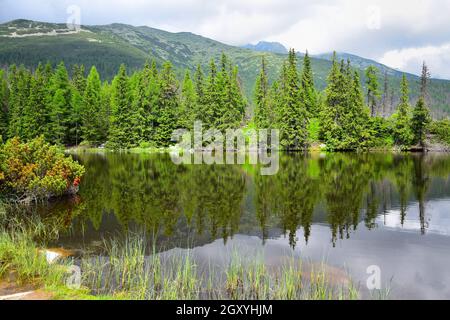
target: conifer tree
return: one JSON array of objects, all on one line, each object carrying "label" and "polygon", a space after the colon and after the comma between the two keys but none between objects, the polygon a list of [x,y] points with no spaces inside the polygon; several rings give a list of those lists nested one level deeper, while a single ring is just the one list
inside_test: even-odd
[{"label": "conifer tree", "polygon": [[4,70],[0,70],[0,143],[7,138],[8,128],[8,96],[9,94],[7,81],[4,74]]},{"label": "conifer tree", "polygon": [[[100,77],[95,67],[92,67],[88,75],[86,87],[84,91],[81,110],[79,110],[81,117],[81,133],[83,140],[87,141],[96,145],[100,144],[102,141],[101,125],[100,124],[102,120],[101,107],[101,84]],[[72,100],[73,103],[74,113],[79,106],[78,97]],[[77,91],[81,97],[81,92]]]},{"label": "conifer tree", "polygon": [[303,64],[303,68],[301,78],[301,99],[305,105],[305,107],[308,112],[310,117],[317,117],[317,93],[314,85],[313,70],[312,72],[311,60],[309,56],[308,51],[306,51],[304,58]]},{"label": "conifer tree", "polygon": [[202,111],[200,115],[200,119],[204,124],[205,128],[210,128],[214,126],[218,115],[220,97],[219,93],[217,89],[217,83],[218,77],[216,64],[215,64],[214,60],[211,60],[209,74],[207,79]]},{"label": "conifer tree", "polygon": [[277,107],[277,125],[280,130],[280,143],[283,148],[289,150],[296,150],[303,149],[307,146],[308,140],[308,131],[309,117],[305,106],[301,99],[300,90],[301,92],[301,85],[299,75],[297,69],[297,60],[295,51],[291,48],[287,62],[282,72],[281,87],[281,100]]},{"label": "conifer tree", "polygon": [[254,93],[255,109],[255,122],[257,127],[262,128],[269,128],[271,124],[270,118],[270,90],[268,80],[266,65],[265,57],[262,55],[261,62],[261,69],[258,77],[256,81]]},{"label": "conifer tree", "polygon": [[192,128],[194,123],[197,109],[197,99],[195,87],[193,82],[191,79],[190,72],[186,70],[182,86],[181,98],[180,107],[181,112],[180,113],[180,126],[184,128]]},{"label": "conifer tree", "polygon": [[87,80],[85,76],[85,69],[84,65],[80,65],[76,64],[73,66],[72,75],[72,82],[73,86],[77,89],[80,95],[83,96],[87,85]]},{"label": "conifer tree", "polygon": [[71,120],[72,126],[69,130],[70,139],[77,147],[81,141],[82,133],[82,113],[84,105],[83,97],[78,90],[74,88],[73,92],[72,90],[70,109],[71,107],[71,115],[72,119]]},{"label": "conifer tree", "polygon": [[205,77],[202,70],[201,66],[198,64],[195,72],[194,79],[195,89],[197,100],[195,114],[194,119],[197,120],[202,120],[203,118],[203,113],[206,108],[205,107],[206,104],[205,97],[206,86],[205,81]]},{"label": "conifer tree", "polygon": [[414,137],[414,143],[419,144],[423,148],[425,145],[425,140],[428,127],[431,120],[429,112],[425,102],[424,97],[420,97],[413,111],[412,119],[411,123],[412,125],[412,129]]},{"label": "conifer tree", "polygon": [[29,140],[39,136],[47,134],[45,131],[46,124],[50,121],[50,116],[47,103],[48,87],[48,81],[44,74],[44,68],[40,63],[33,76],[31,77],[30,92],[28,101],[24,109],[23,117],[24,121],[24,138]]},{"label": "conifer tree", "polygon": [[424,60],[422,67],[421,77],[420,84],[420,95],[424,100],[425,103],[427,103],[428,97],[428,86],[430,79],[430,73],[428,67]]},{"label": "conifer tree", "polygon": [[414,143],[419,144],[423,148],[425,145],[425,140],[428,127],[431,121],[431,118],[429,110],[427,106],[428,94],[428,85],[430,77],[430,73],[428,68],[425,62],[423,62],[421,77],[420,97],[413,111],[411,127],[413,132],[414,138]]},{"label": "conifer tree", "polygon": [[155,121],[156,125],[155,129],[154,140],[157,145],[165,147],[169,146],[171,138],[173,132],[179,125],[177,121],[177,112],[179,111],[178,84],[170,62],[165,62],[160,75],[160,94],[155,115]]},{"label": "conifer tree", "polygon": [[[50,115],[46,130],[47,135],[50,142],[59,143],[63,144],[68,142],[69,132],[71,125],[70,120],[71,88],[67,71],[65,65],[62,61],[57,67],[50,80],[50,86],[47,92],[47,101],[49,108],[49,113]],[[57,108],[54,111],[53,108]]]},{"label": "conifer tree", "polygon": [[408,82],[405,74],[403,74],[401,84],[401,96],[399,105],[397,106],[397,110],[394,116],[394,140],[397,145],[402,146],[408,146],[412,143],[413,139],[413,134],[411,130],[411,107],[409,101],[409,93]]},{"label": "conifer tree", "polygon": [[16,136],[21,138],[25,138],[24,118],[23,117],[25,107],[28,103],[28,101],[30,90],[30,84],[31,74],[24,66],[20,66],[17,70],[15,66],[12,66],[10,72],[9,80],[10,86],[9,111],[10,115],[9,120],[9,130],[8,128],[9,137],[13,137]]},{"label": "conifer tree", "polygon": [[136,146],[136,142],[132,140],[134,137],[130,134],[134,130],[133,125],[133,111],[131,107],[132,99],[130,92],[130,86],[128,77],[126,73],[126,67],[122,64],[117,75],[113,81],[111,99],[111,108],[112,106],[109,134],[109,146],[114,149],[122,149]]},{"label": "conifer tree", "polygon": [[149,83],[152,77],[152,68],[147,61],[142,71],[135,74],[135,80],[130,80],[137,82],[130,85],[134,87],[133,92],[133,98],[132,107],[134,115],[133,116],[134,130],[133,134],[136,136],[133,139],[139,142],[145,141],[149,141],[149,135],[148,120],[151,108],[150,104],[149,87]]},{"label": "conifer tree", "polygon": [[62,89],[57,89],[51,101],[50,106],[50,118],[51,130],[47,131],[48,138],[52,143],[59,144],[65,144],[65,136],[66,132],[65,119],[67,105],[66,98],[66,92]]},{"label": "conifer tree", "polygon": [[380,96],[378,80],[378,70],[377,68],[373,66],[369,66],[366,70],[366,79],[367,93],[367,97],[368,105],[371,111],[371,116],[374,117],[376,116],[376,110],[377,102]]},{"label": "conifer tree", "polygon": [[326,98],[321,114],[322,123],[321,124],[321,137],[325,142],[329,149],[341,149],[341,142],[343,139],[343,130],[342,125],[343,119],[349,99],[348,98],[349,91],[348,90],[348,84],[345,76],[342,71],[336,58],[336,53],[333,54],[332,67],[327,79]]}]

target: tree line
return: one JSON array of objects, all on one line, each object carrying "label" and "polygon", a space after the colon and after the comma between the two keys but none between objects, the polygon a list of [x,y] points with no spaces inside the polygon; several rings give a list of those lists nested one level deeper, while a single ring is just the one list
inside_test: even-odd
[{"label": "tree line", "polygon": [[401,100],[392,116],[385,119],[376,108],[383,103],[378,80],[378,69],[372,65],[365,70],[365,91],[361,82],[359,72],[352,68],[350,61],[338,61],[334,55],[330,72],[327,78],[327,86],[324,92],[319,92],[315,89],[310,58],[306,51],[301,72],[297,68],[297,55],[292,48],[283,64],[279,78],[270,85],[268,80],[266,62],[262,57],[261,69],[255,85],[255,123],[258,128],[276,128],[280,130],[280,142],[283,149],[292,150],[304,149],[317,142],[323,142],[329,150],[356,150],[380,147],[398,146],[405,149],[415,145],[423,146],[431,119],[427,103],[427,87],[429,80],[428,67],[424,63],[421,81],[421,95],[414,109],[410,103],[407,77],[403,74],[401,89]]},{"label": "tree line", "polygon": [[18,137],[25,141],[42,135],[48,141],[55,144],[72,145],[87,144],[96,146],[106,143],[111,149],[133,148],[141,145],[160,147],[170,146],[172,133],[176,128],[192,128],[194,120],[201,120],[206,128],[215,128],[222,130],[242,126],[246,104],[239,80],[237,67],[233,65],[224,53],[219,62],[211,60],[208,74],[205,74],[199,64],[193,75],[187,70],[181,85],[176,78],[173,67],[169,61],[158,68],[155,62],[145,64],[142,69],[128,75],[125,65],[121,65],[117,74],[111,82],[102,82],[95,66],[91,68],[86,78],[84,65],[75,65],[70,79],[63,61],[53,70],[50,64],[40,65],[33,71],[21,66],[12,65],[7,71],[0,70],[0,134],[4,139]]},{"label": "tree line", "polygon": [[[121,149],[142,146],[167,147],[171,144],[172,131],[179,128],[192,128],[195,120],[201,120],[205,129],[212,128],[223,131],[230,128],[238,128],[249,124],[245,122],[245,111],[247,105],[239,79],[238,69],[224,53],[218,61],[211,60],[206,75],[199,64],[193,72],[187,70],[183,80],[179,82],[169,61],[158,67],[155,62],[147,62],[141,70],[128,74],[125,65],[121,65],[119,71],[111,82],[103,82],[94,65],[86,77],[84,65],[74,65],[71,78],[62,61],[54,70],[50,64],[41,64],[33,71],[22,66],[13,65],[6,70],[0,70],[0,134],[5,140],[16,136],[26,141],[41,136],[53,144],[74,145],[83,144],[97,146],[104,144],[111,149]],[[315,144],[325,144],[328,150],[354,150],[398,146],[404,149],[419,145],[423,148],[428,129],[436,127],[436,132],[445,132],[449,124],[432,126],[427,102],[429,75],[428,67],[424,64],[421,80],[421,95],[415,107],[411,107],[407,77],[403,76],[401,86],[401,98],[394,114],[387,118],[377,109],[386,98],[381,94],[377,67],[371,66],[365,70],[365,87],[361,82],[359,72],[351,67],[350,61],[338,61],[335,54],[325,90],[321,93],[315,87],[310,57],[306,51],[302,70],[297,69],[297,53],[291,49],[276,81],[269,83],[267,65],[263,55],[261,63],[261,69],[255,83],[254,98],[255,107],[253,121],[257,128],[279,129],[281,148],[287,150],[304,150]]]}]

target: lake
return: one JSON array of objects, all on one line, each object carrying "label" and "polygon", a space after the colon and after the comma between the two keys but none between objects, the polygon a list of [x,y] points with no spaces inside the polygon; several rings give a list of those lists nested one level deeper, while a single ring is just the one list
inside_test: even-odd
[{"label": "lake", "polygon": [[105,238],[122,237],[130,233],[142,231],[153,235],[159,252],[192,248],[196,259],[219,265],[235,250],[244,255],[256,252],[263,253],[266,265],[278,265],[285,257],[298,256],[312,263],[325,263],[330,270],[347,274],[365,290],[366,282],[374,268],[381,272],[381,285],[391,289],[391,298],[410,299],[450,299],[450,154],[402,154],[380,153],[365,154],[345,153],[304,155],[300,154],[280,154],[280,170],[274,176],[262,176],[257,165],[174,165],[168,154],[81,153],[73,156],[87,168],[77,196],[40,206],[39,212],[49,218],[63,217],[62,227],[65,231],[54,246],[97,251]]}]

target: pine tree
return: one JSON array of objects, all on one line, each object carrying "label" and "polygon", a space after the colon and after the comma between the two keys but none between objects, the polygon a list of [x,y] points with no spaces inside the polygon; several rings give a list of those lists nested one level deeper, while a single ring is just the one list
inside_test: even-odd
[{"label": "pine tree", "polygon": [[197,120],[203,120],[203,115],[206,108],[205,93],[206,90],[205,79],[201,66],[198,63],[195,73],[194,78],[195,90],[197,99],[194,119]]},{"label": "pine tree", "polygon": [[214,60],[211,60],[210,65],[210,69],[206,84],[206,88],[204,96],[204,100],[202,106],[202,111],[200,115],[200,119],[203,123],[206,128],[210,128],[215,126],[218,115],[220,97],[219,93],[217,89],[217,83],[218,77],[216,64],[215,64]]},{"label": "pine tree", "polygon": [[[101,107],[101,84],[100,77],[95,67],[92,67],[88,75],[86,87],[84,91],[82,107],[80,111],[81,115],[81,133],[83,140],[87,141],[96,145],[100,144],[102,141],[101,125],[100,124],[102,120]],[[74,107],[78,107],[77,98],[74,101]],[[82,94],[78,91],[80,95]]]},{"label": "pine tree", "polygon": [[12,137],[16,136],[21,138],[25,138],[25,133],[24,120],[23,116],[25,107],[28,103],[30,91],[31,73],[23,66],[19,67],[17,70],[15,66],[12,66],[10,71],[9,80],[10,85],[9,112],[10,113],[8,135]]},{"label": "pine tree", "polygon": [[67,107],[66,96],[66,92],[62,89],[57,89],[50,104],[50,115],[51,131],[48,132],[48,137],[51,142],[57,144],[64,144],[65,140],[66,129],[65,122],[65,111]]},{"label": "pine tree", "polygon": [[313,74],[310,57],[307,50],[304,57],[302,74],[301,77],[301,99],[305,105],[306,109],[308,112],[310,117],[317,117],[317,93],[314,85],[314,81]]},{"label": "pine tree", "polygon": [[87,80],[85,76],[85,69],[84,65],[79,65],[75,64],[73,67],[72,74],[72,82],[73,86],[77,89],[80,95],[83,96],[87,85]]},{"label": "pine tree", "polygon": [[429,102],[428,101],[428,86],[430,79],[430,73],[428,67],[424,60],[422,67],[421,77],[420,84],[420,95],[424,100],[425,103]]},{"label": "pine tree", "polygon": [[420,97],[413,111],[412,122],[411,120],[413,135],[414,133],[414,143],[419,144],[423,148],[425,145],[425,140],[428,127],[431,120],[430,116],[429,111],[425,103],[424,97]]},{"label": "pine tree", "polygon": [[376,110],[377,102],[380,96],[378,80],[378,70],[377,68],[373,66],[369,66],[366,70],[366,79],[367,93],[367,97],[368,105],[371,111],[371,116],[374,117],[376,116]]},{"label": "pine tree", "polygon": [[260,73],[256,81],[254,92],[255,110],[255,123],[258,128],[268,128],[271,126],[270,105],[270,90],[267,73],[265,57],[262,55],[261,62],[261,68]]},{"label": "pine tree", "polygon": [[277,126],[280,130],[280,143],[283,148],[287,150],[297,150],[306,148],[308,141],[308,128],[309,120],[308,113],[304,104],[301,100],[301,85],[299,75],[297,69],[297,60],[295,51],[292,48],[289,53],[288,59],[282,71],[281,88],[281,100],[277,107]]},{"label": "pine tree", "polygon": [[227,79],[225,88],[225,92],[224,109],[221,117],[221,121],[222,125],[218,130],[234,129],[238,128],[243,120],[243,116],[245,111],[246,102],[243,96],[241,87],[239,82],[238,75],[238,67],[234,66],[230,71],[231,72],[227,75]]},{"label": "pine tree", "polygon": [[383,91],[382,98],[382,116],[387,117],[389,113],[389,88],[388,75],[386,70],[384,73]]},{"label": "pine tree", "polygon": [[131,107],[132,99],[130,92],[130,86],[128,77],[126,71],[125,65],[121,64],[118,75],[114,78],[112,87],[111,104],[112,108],[109,135],[109,146],[114,149],[122,149],[136,146],[136,141],[133,141],[133,137],[130,133],[134,130],[133,125],[133,111]]},{"label": "pine tree", "polygon": [[[50,121],[47,125],[46,131],[47,137],[50,142],[65,144],[69,142],[68,139],[70,131],[70,120],[71,88],[67,71],[67,69],[62,61],[57,67],[50,80],[50,86],[47,92],[47,103],[49,107]],[[58,108],[55,110],[51,109],[53,108]],[[64,134],[60,134],[62,130]],[[55,98],[58,93],[58,96],[55,100]]]},{"label": "pine tree", "polygon": [[181,112],[180,113],[180,126],[184,128],[193,128],[193,124],[196,119],[195,119],[197,108],[197,99],[195,87],[193,82],[191,79],[190,72],[186,71],[182,86],[181,98],[180,107]]},{"label": "pine tree", "polygon": [[47,103],[48,87],[48,81],[44,74],[44,68],[40,63],[33,77],[31,77],[30,92],[29,98],[27,104],[24,108],[23,118],[24,120],[24,138],[30,140],[41,135],[46,135],[45,128],[50,119],[50,117]]},{"label": "pine tree", "polygon": [[179,126],[176,115],[179,110],[178,85],[171,63],[165,62],[160,75],[160,94],[155,114],[155,133],[153,138],[157,145],[165,147],[169,146],[173,131]]},{"label": "pine tree", "polygon": [[4,70],[0,70],[0,143],[7,138],[8,128],[8,96],[9,94],[7,80],[5,79]]},{"label": "pine tree", "polygon": [[161,87],[159,75],[156,64],[153,60],[151,70],[150,77],[148,81],[148,92],[147,94],[149,102],[148,108],[145,111],[145,128],[146,126],[145,139],[147,141],[152,141],[155,131],[154,129],[156,125],[155,121],[155,110],[157,110],[159,105],[159,101],[161,92]]},{"label": "pine tree", "polygon": [[322,119],[320,136],[324,141],[329,149],[333,150],[342,148],[341,143],[343,139],[343,130],[342,125],[343,119],[349,99],[348,96],[349,94],[347,81],[345,76],[342,72],[339,64],[336,59],[336,53],[333,54],[332,67],[327,79],[326,98],[321,114],[321,121]]},{"label": "pine tree", "polygon": [[428,85],[430,77],[430,73],[428,68],[425,62],[423,62],[422,72],[421,77],[420,97],[413,111],[411,127],[413,132],[414,138],[414,143],[419,144],[423,148],[425,145],[425,141],[426,135],[431,119],[429,110],[427,106],[428,94]]},{"label": "pine tree", "polygon": [[72,92],[70,108],[71,108],[71,120],[72,126],[69,130],[69,135],[70,139],[77,147],[81,141],[82,131],[82,113],[84,105],[83,97],[78,90],[74,88]]},{"label": "pine tree", "polygon": [[353,150],[362,149],[370,147],[371,139],[370,131],[368,130],[369,114],[368,110],[364,103],[364,96],[359,75],[355,70],[352,78],[348,80],[350,88],[350,98],[346,113],[345,114],[343,126],[344,132],[344,138],[342,144],[342,149]]},{"label": "pine tree", "polygon": [[396,144],[403,147],[408,146],[412,143],[413,139],[413,134],[410,127],[411,123],[411,107],[409,101],[409,93],[408,82],[404,73],[403,75],[401,85],[401,95],[400,102],[397,108],[396,114],[393,116],[394,120],[394,139]]},{"label": "pine tree", "polygon": [[[149,141],[149,135],[148,121],[151,108],[150,102],[149,89],[149,83],[153,75],[152,68],[147,61],[142,71],[135,74],[135,80],[131,79],[131,85],[133,93],[133,100],[132,104],[134,129],[132,134],[134,135],[133,139],[139,142],[145,141]],[[134,80],[136,83],[132,84]]]}]

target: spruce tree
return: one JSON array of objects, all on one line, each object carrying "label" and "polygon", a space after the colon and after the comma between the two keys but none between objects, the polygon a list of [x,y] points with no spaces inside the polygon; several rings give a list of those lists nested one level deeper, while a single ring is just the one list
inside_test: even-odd
[{"label": "spruce tree", "polygon": [[304,57],[302,74],[301,75],[301,99],[305,105],[305,107],[308,112],[310,117],[317,117],[317,93],[314,85],[313,70],[312,72],[311,60],[307,50]]},{"label": "spruce tree", "polygon": [[205,93],[200,120],[204,123],[205,128],[209,128],[214,127],[218,114],[220,100],[220,96],[219,92],[217,88],[217,77],[218,79],[217,68],[213,58],[210,63],[210,68],[209,73],[206,84],[206,88]]},{"label": "spruce tree", "polygon": [[[63,143],[69,143],[68,139],[71,125],[70,121],[71,115],[70,116],[71,92],[71,87],[67,71],[65,65],[62,61],[57,67],[50,80],[50,86],[47,92],[47,103],[49,107],[50,121],[47,125],[46,132],[48,138],[50,142],[65,144]],[[64,134],[60,134],[62,130]],[[54,97],[58,94],[57,98]],[[54,110],[53,108],[58,108]]]},{"label": "spruce tree", "polygon": [[111,108],[112,106],[109,134],[109,147],[116,149],[122,149],[136,146],[136,142],[133,140],[132,131],[134,130],[133,125],[133,111],[131,107],[132,103],[132,97],[130,91],[130,86],[128,77],[126,73],[126,67],[122,64],[117,75],[113,81],[111,99]]},{"label": "spruce tree", "polygon": [[425,102],[424,97],[420,97],[413,111],[412,119],[411,124],[414,137],[414,143],[419,145],[423,148],[425,145],[425,140],[428,127],[431,121],[430,114]]},{"label": "spruce tree", "polygon": [[50,106],[50,118],[51,130],[47,131],[48,138],[52,143],[57,144],[64,144],[65,142],[66,128],[65,124],[66,120],[66,113],[65,111],[67,107],[66,96],[66,92],[62,89],[57,89],[51,101]]},{"label": "spruce tree", "polygon": [[33,76],[31,77],[30,92],[28,102],[24,109],[23,117],[24,121],[24,138],[30,140],[41,135],[45,135],[46,134],[45,130],[46,126],[50,119],[50,116],[47,102],[48,88],[48,81],[44,74],[44,68],[40,63]]},{"label": "spruce tree", "polygon": [[178,89],[178,84],[170,62],[165,62],[160,75],[160,94],[156,111],[155,118],[156,127],[155,128],[154,140],[158,146],[166,147],[170,145],[171,138],[173,132],[179,125],[177,121],[177,114],[179,110]]},{"label": "spruce tree", "polygon": [[76,64],[73,66],[72,73],[72,82],[73,86],[77,89],[81,96],[83,96],[87,85],[87,80],[85,76],[85,69],[84,65],[80,65]]},{"label": "spruce tree", "polygon": [[411,107],[409,101],[409,93],[408,82],[405,74],[403,74],[401,84],[401,96],[399,105],[397,106],[397,110],[393,117],[394,119],[394,140],[397,145],[404,147],[408,146],[412,143],[413,139],[413,134],[411,130]]},{"label": "spruce tree", "polygon": [[268,128],[271,126],[270,115],[270,89],[268,81],[267,71],[265,58],[266,57],[262,56],[261,61],[261,69],[256,81],[254,92],[255,110],[255,123],[258,128]]},{"label": "spruce tree", "polygon": [[321,130],[320,135],[326,144],[328,149],[334,150],[338,149],[342,149],[341,143],[343,139],[343,118],[345,114],[349,99],[349,91],[348,82],[346,76],[342,73],[342,69],[336,59],[336,53],[333,54],[332,67],[327,79],[326,97],[321,114]]},{"label": "spruce tree", "polygon": [[371,111],[371,116],[374,117],[376,116],[376,110],[377,102],[380,96],[378,80],[378,69],[374,66],[369,66],[366,70],[366,79],[367,93],[367,97],[368,105]]},{"label": "spruce tree", "polygon": [[277,107],[277,126],[280,130],[280,141],[281,147],[287,150],[297,150],[306,148],[308,141],[308,129],[309,119],[307,110],[301,98],[301,86],[300,79],[297,68],[297,58],[294,49],[291,49],[285,66],[282,71],[281,88],[281,100]]},{"label": "spruce tree", "polygon": [[83,122],[82,113],[84,105],[83,97],[78,90],[74,88],[72,92],[70,108],[71,108],[71,120],[72,126],[69,130],[70,139],[77,147],[81,141],[82,133],[82,120]]},{"label": "spruce tree", "polygon": [[30,91],[31,74],[24,66],[20,66],[17,70],[15,66],[12,66],[10,70],[9,80],[10,86],[10,91],[9,106],[10,110],[8,136],[12,137],[16,136],[21,138],[25,138],[25,122],[23,116],[25,107],[28,103]]},{"label": "spruce tree", "polygon": [[[83,140],[97,145],[102,142],[101,123],[103,115],[101,113],[101,80],[96,68],[92,67],[89,73],[85,90],[84,90],[82,107],[79,111],[81,116],[81,133]],[[78,96],[73,101],[73,107],[78,108]],[[77,91],[81,97],[81,92]],[[75,113],[76,109],[73,110]]]},{"label": "spruce tree", "polygon": [[198,63],[195,73],[194,78],[195,89],[197,100],[195,114],[194,118],[196,119],[194,120],[203,120],[203,116],[205,108],[206,103],[205,98],[205,93],[206,89],[205,78],[201,67]]},{"label": "spruce tree", "polygon": [[180,126],[184,128],[193,128],[193,124],[196,119],[195,119],[197,108],[197,99],[195,87],[193,82],[191,79],[190,72],[186,70],[182,86],[180,108]]},{"label": "spruce tree", "polygon": [[2,140],[6,140],[8,131],[8,96],[9,94],[7,81],[4,74],[4,70],[0,70],[0,142],[1,144]]}]

